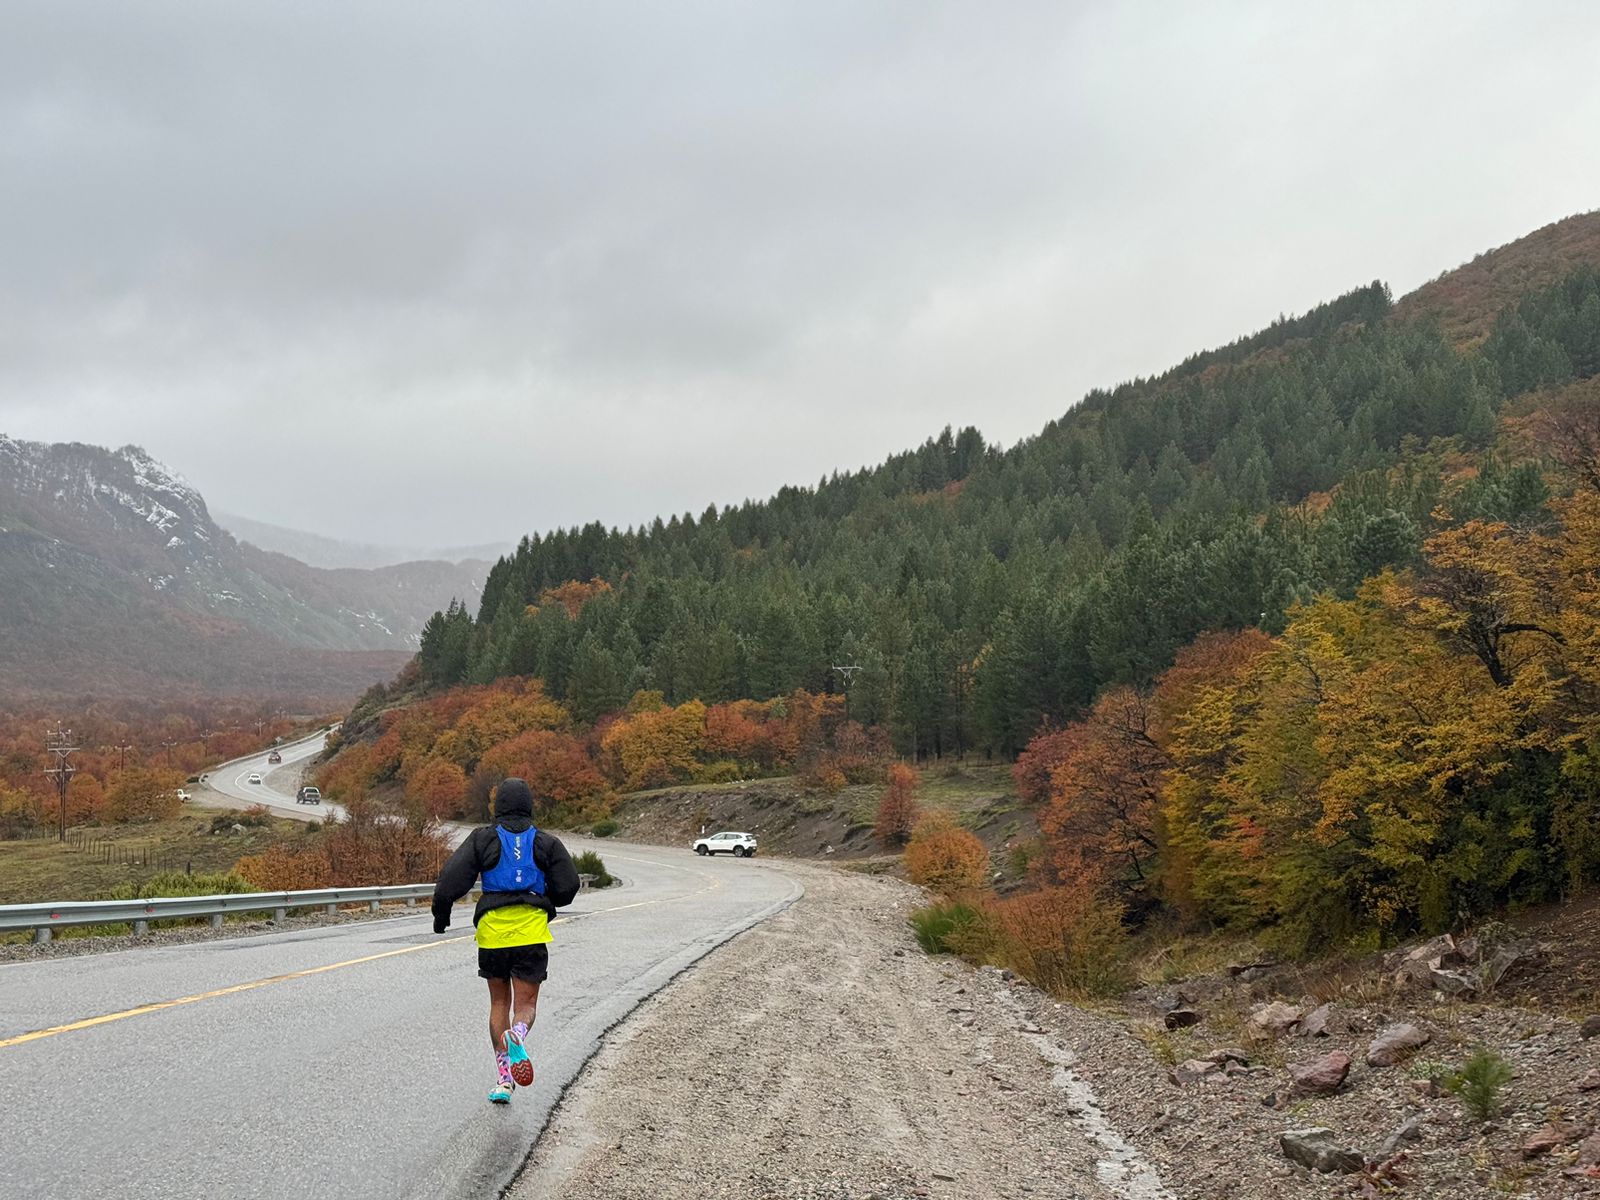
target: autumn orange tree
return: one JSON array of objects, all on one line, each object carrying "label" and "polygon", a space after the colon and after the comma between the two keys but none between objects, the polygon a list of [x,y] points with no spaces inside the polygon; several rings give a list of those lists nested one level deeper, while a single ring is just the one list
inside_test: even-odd
[{"label": "autumn orange tree", "polygon": [[915,771],[904,763],[895,763],[888,769],[886,786],[878,807],[875,826],[875,836],[886,846],[897,847],[906,845],[918,823],[920,809],[915,797],[918,781]]},{"label": "autumn orange tree", "polygon": [[1060,756],[1050,770],[1049,800],[1040,815],[1041,827],[1049,837],[1051,871],[1056,878],[1076,876],[1092,865],[1129,890],[1146,890],[1157,851],[1156,813],[1167,766],[1167,755],[1151,736],[1151,703],[1149,695],[1130,687],[1116,687],[1101,695],[1086,719],[1055,737]]},{"label": "autumn orange tree", "polygon": [[459,814],[464,804],[467,790],[467,778],[463,769],[447,759],[435,758],[422,763],[411,773],[406,782],[405,795],[411,812],[423,820],[445,819]]}]

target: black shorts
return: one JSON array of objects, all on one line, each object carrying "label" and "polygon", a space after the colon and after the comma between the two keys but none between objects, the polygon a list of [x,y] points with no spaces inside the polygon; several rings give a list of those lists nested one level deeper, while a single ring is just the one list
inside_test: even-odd
[{"label": "black shorts", "polygon": [[486,979],[508,980],[514,977],[525,982],[540,983],[546,980],[548,969],[548,943],[498,948],[478,948],[479,976]]}]

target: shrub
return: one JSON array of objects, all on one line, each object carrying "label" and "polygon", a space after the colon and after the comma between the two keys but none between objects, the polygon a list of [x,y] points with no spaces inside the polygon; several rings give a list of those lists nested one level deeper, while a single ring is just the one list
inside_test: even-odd
[{"label": "shrub", "polygon": [[988,924],[985,914],[978,906],[962,901],[944,901],[914,911],[909,919],[918,944],[929,954],[947,953],[980,957],[990,940]]},{"label": "shrub", "polygon": [[242,857],[235,866],[235,871],[252,885],[247,890],[272,891],[305,890],[333,886],[332,871],[327,855],[322,849],[290,850],[282,846],[274,846],[261,854]]},{"label": "shrub", "polygon": [[264,827],[271,825],[272,815],[267,806],[260,804],[247,806],[236,818],[238,823],[251,827]]},{"label": "shrub", "polygon": [[926,819],[919,824],[905,852],[906,869],[912,881],[943,896],[958,897],[978,891],[985,883],[990,864],[987,848],[975,835],[950,823],[948,819]]},{"label": "shrub", "polygon": [[1070,885],[1046,888],[991,902],[989,907],[1000,954],[1008,965],[1045,991],[1064,997],[1113,994],[1127,985],[1128,977],[1125,960],[1126,936],[1122,923],[1123,908],[1094,877],[1081,877]]},{"label": "shrub", "polygon": [[705,784],[730,783],[743,778],[743,772],[737,762],[729,759],[721,759],[704,765],[696,769],[694,774],[697,781]]},{"label": "shrub", "polygon": [[122,884],[102,898],[120,900],[234,894],[242,894],[256,890],[247,879],[237,872],[202,874],[189,874],[179,871],[164,871],[151,876],[139,884]]},{"label": "shrub", "polygon": [[1444,1086],[1459,1098],[1470,1113],[1480,1122],[1491,1120],[1500,1110],[1500,1091],[1513,1075],[1511,1066],[1497,1054],[1486,1048],[1480,1048],[1459,1070],[1445,1079]]},{"label": "shrub", "polygon": [[879,805],[875,827],[876,837],[886,845],[894,846],[905,845],[918,822],[919,809],[915,799],[917,776],[911,768],[900,762],[889,767],[886,788]]},{"label": "shrub", "polygon": [[598,838],[609,838],[618,832],[619,828],[618,822],[610,818],[605,818],[593,824],[592,835]]},{"label": "shrub", "polygon": [[585,851],[575,856],[573,861],[578,873],[595,876],[590,886],[597,889],[608,887],[616,882],[615,878],[608,872],[600,855],[594,851]]}]

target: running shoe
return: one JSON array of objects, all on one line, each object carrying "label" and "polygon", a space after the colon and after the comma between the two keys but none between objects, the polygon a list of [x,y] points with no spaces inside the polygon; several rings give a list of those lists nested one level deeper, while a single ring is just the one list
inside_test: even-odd
[{"label": "running shoe", "polygon": [[525,1088],[531,1086],[534,1080],[534,1068],[528,1056],[521,1038],[515,1030],[507,1030],[504,1036],[504,1042],[511,1075],[516,1085]]},{"label": "running shoe", "polygon": [[488,1092],[488,1099],[491,1103],[504,1105],[510,1102],[514,1086],[510,1081],[500,1081]]}]

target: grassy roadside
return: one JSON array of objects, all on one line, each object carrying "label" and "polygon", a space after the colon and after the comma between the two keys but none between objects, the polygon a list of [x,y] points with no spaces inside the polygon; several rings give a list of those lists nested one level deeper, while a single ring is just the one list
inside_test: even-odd
[{"label": "grassy roadside", "polygon": [[[199,874],[226,873],[242,856],[260,853],[276,845],[294,845],[308,838],[306,823],[269,816],[262,825],[245,825],[242,833],[231,832],[242,814],[224,813],[219,821],[219,810],[186,804],[178,817],[170,821],[93,828],[89,835],[141,860],[139,865],[104,861],[91,852],[61,845],[53,839],[0,841],[0,904],[96,899],[125,884],[138,884],[159,872],[158,863]],[[147,854],[151,865],[142,865]],[[214,821],[221,827],[212,833]]]}]

